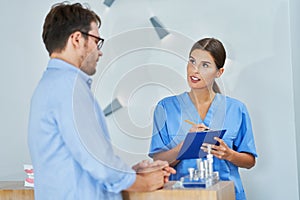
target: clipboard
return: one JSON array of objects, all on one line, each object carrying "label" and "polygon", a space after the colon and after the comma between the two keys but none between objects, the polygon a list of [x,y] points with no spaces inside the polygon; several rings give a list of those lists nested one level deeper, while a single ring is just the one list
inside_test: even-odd
[{"label": "clipboard", "polygon": [[223,130],[211,130],[200,132],[191,132],[187,134],[183,143],[182,147],[179,152],[176,160],[193,159],[201,158],[206,157],[207,153],[200,149],[203,143],[207,143],[216,145],[220,144],[215,140],[212,138],[217,137],[222,138],[226,131],[225,129]]}]

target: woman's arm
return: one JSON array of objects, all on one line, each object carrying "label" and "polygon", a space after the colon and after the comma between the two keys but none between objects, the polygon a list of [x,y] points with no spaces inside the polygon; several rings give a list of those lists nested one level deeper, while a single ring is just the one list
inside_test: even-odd
[{"label": "woman's arm", "polygon": [[182,146],[183,142],[181,142],[181,143],[177,145],[177,146],[170,150],[162,152],[157,153],[153,155],[153,160],[163,160],[168,162],[171,167],[173,167],[177,165],[180,161],[178,160],[176,160],[178,154]]},{"label": "woman's arm", "polygon": [[231,152],[231,156],[230,156],[226,159],[231,162],[235,165],[239,167],[244,168],[250,169],[251,168],[255,165],[256,161],[254,156],[252,154],[241,152],[242,153],[232,150],[231,148],[232,154]]}]

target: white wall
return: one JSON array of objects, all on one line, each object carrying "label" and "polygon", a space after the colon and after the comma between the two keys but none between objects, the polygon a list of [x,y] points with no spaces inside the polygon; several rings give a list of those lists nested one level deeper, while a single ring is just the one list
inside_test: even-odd
[{"label": "white wall", "polygon": [[300,6],[300,1],[295,0],[291,0],[293,1],[290,1],[290,12],[291,40],[292,59],[293,79],[294,92],[295,112],[295,123],[297,148],[298,178],[298,184],[300,180],[300,152],[300,108],[299,104],[300,100],[300,76],[299,78],[300,70],[299,66],[300,60],[300,37],[299,39],[300,31],[300,14],[298,10]]},{"label": "white wall", "polygon": [[[170,0],[138,0],[124,1],[116,0],[111,8],[106,8],[101,1],[92,0],[86,1],[101,16],[103,23],[99,33],[106,39],[103,49],[104,55],[99,63],[97,74],[94,78],[94,91],[103,109],[114,97],[119,97],[126,107],[107,117],[107,121],[116,152],[130,164],[146,158],[151,132],[152,114],[155,103],[164,96],[180,93],[187,89],[185,81],[185,69],[188,52],[193,42],[205,36],[212,36],[220,39],[227,49],[229,61],[226,67],[224,76],[219,82],[223,87],[224,93],[239,99],[246,103],[252,119],[258,154],[257,165],[251,170],[241,170],[247,195],[249,200],[282,199],[299,199],[298,174],[297,162],[296,127],[299,132],[299,109],[296,105],[299,95],[296,85],[300,79],[292,75],[297,69],[299,50],[299,40],[297,36],[299,32],[299,15],[296,11],[297,0],[271,0],[244,2],[235,0],[221,1],[192,0],[188,1]],[[29,105],[31,95],[48,61],[48,57],[41,40],[41,30],[44,18],[54,1],[43,1],[31,0],[27,2],[12,0],[2,3],[0,10],[2,30],[0,34],[2,39],[1,52],[2,68],[1,79],[1,112],[0,155],[1,163],[0,180],[16,180],[24,178],[23,163],[30,163],[26,140]],[[153,14],[157,16],[164,25],[172,32],[171,36],[160,41],[151,26],[149,19]]]}]

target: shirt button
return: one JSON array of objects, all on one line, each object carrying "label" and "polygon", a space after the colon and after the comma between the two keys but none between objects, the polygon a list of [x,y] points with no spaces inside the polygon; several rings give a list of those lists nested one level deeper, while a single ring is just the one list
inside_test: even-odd
[{"label": "shirt button", "polygon": [[90,86],[92,84],[92,80],[90,79],[89,78],[87,82]]}]

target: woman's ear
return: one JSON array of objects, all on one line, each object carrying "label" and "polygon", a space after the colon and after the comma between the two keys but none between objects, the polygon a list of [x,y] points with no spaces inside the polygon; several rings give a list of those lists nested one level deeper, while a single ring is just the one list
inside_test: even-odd
[{"label": "woman's ear", "polygon": [[222,68],[218,69],[218,71],[216,77],[217,78],[218,78],[223,74],[224,70],[223,66]]}]

